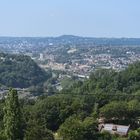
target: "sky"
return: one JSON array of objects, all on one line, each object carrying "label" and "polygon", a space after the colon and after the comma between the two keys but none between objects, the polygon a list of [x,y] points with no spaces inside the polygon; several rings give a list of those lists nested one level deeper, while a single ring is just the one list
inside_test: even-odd
[{"label": "sky", "polygon": [[0,0],[0,36],[22,36],[45,37],[52,36],[69,35],[73,35],[93,37],[133,37],[140,38],[140,0]]}]

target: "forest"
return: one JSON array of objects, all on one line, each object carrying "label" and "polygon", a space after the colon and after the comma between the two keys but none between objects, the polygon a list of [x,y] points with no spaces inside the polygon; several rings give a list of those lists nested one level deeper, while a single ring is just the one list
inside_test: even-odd
[{"label": "forest", "polygon": [[8,87],[19,88],[27,88],[31,86],[35,86],[45,81],[51,77],[51,72],[47,72],[41,69],[29,56],[21,55],[10,54],[0,53],[0,84]]},{"label": "forest", "polygon": [[[27,99],[18,99],[18,94],[16,90],[12,89],[8,92],[7,98],[0,101],[0,139],[3,140],[58,140],[126,140],[140,140],[140,62],[136,62],[128,67],[126,70],[118,72],[111,70],[105,70],[101,69],[91,74],[90,78],[85,81],[77,81],[68,88],[54,94],[50,96],[39,96],[37,100]],[[104,118],[104,123],[123,125],[130,125],[130,129],[128,134],[124,137],[116,134],[111,134],[106,131],[100,132],[98,128],[100,118]]]}]

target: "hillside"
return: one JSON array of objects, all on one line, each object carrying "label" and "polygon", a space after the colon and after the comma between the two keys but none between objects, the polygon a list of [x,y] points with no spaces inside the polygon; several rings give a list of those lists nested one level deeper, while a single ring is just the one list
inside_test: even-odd
[{"label": "hillside", "polygon": [[1,53],[0,56],[0,84],[10,87],[19,88],[26,88],[33,85],[36,85],[44,81],[50,77],[52,75],[48,73],[47,73],[40,68],[30,57],[22,55],[17,55],[5,54]]},{"label": "hillside", "polygon": [[[140,97],[139,99],[140,91],[140,62],[135,62],[137,63],[131,65],[125,70],[120,72],[116,72],[112,70],[101,70],[97,71],[91,75],[89,80],[83,81],[79,81],[73,84],[70,88],[58,93],[51,96],[41,96],[35,100],[29,99],[25,99],[19,100],[21,107],[23,120],[19,121],[22,125],[27,127],[20,128],[20,131],[25,138],[31,140],[42,140],[46,139],[50,140],[54,140],[54,135],[57,139],[74,140],[94,140],[92,139],[101,140],[140,140],[140,119]],[[4,137],[3,133],[5,122],[5,118],[8,118],[3,109],[3,108],[10,104],[6,104],[2,99],[0,102],[0,140]],[[104,129],[106,131],[100,131],[99,126],[103,123],[107,125],[113,124],[115,126],[130,127],[126,134],[122,137],[120,129],[112,129],[111,132]],[[14,103],[15,97],[17,101],[17,96],[11,96],[11,91],[8,98],[4,100],[9,103]],[[11,104],[11,111],[8,106],[7,110],[14,112],[17,108],[13,110],[13,104]],[[17,94],[16,90],[13,94]],[[28,70],[31,69],[29,66]],[[24,58],[23,61],[25,56],[21,56]]]},{"label": "hillside", "polygon": [[74,83],[72,87],[68,90],[70,91],[63,91],[68,93],[70,92],[78,94],[82,94],[89,93],[87,94],[96,93],[107,93],[111,94],[118,93],[127,93],[129,94],[137,92],[139,89],[140,91],[140,62],[136,62],[136,63],[129,65],[130,66],[126,69],[120,72],[114,72],[116,71],[109,69],[111,70],[101,69],[91,74],[89,79],[84,82],[80,82]]}]

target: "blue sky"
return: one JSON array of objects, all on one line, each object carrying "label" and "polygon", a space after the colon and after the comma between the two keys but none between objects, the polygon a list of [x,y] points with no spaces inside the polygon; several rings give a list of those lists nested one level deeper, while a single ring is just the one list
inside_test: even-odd
[{"label": "blue sky", "polygon": [[140,37],[140,0],[0,0],[0,36],[57,36],[65,34],[96,37]]}]

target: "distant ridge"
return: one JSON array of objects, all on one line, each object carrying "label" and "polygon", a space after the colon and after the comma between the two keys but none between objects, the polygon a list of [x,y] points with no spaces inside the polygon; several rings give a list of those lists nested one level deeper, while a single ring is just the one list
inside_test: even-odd
[{"label": "distant ridge", "polygon": [[27,41],[25,42],[33,44],[38,43],[46,43],[46,45],[50,43],[53,43],[55,45],[64,45],[69,44],[76,45],[81,44],[102,45],[140,45],[140,38],[109,38],[103,37],[99,38],[95,37],[85,37],[70,35],[61,35],[63,36],[53,37],[0,37],[0,44],[8,43],[12,42],[13,44],[13,42],[17,43],[21,43]]}]

